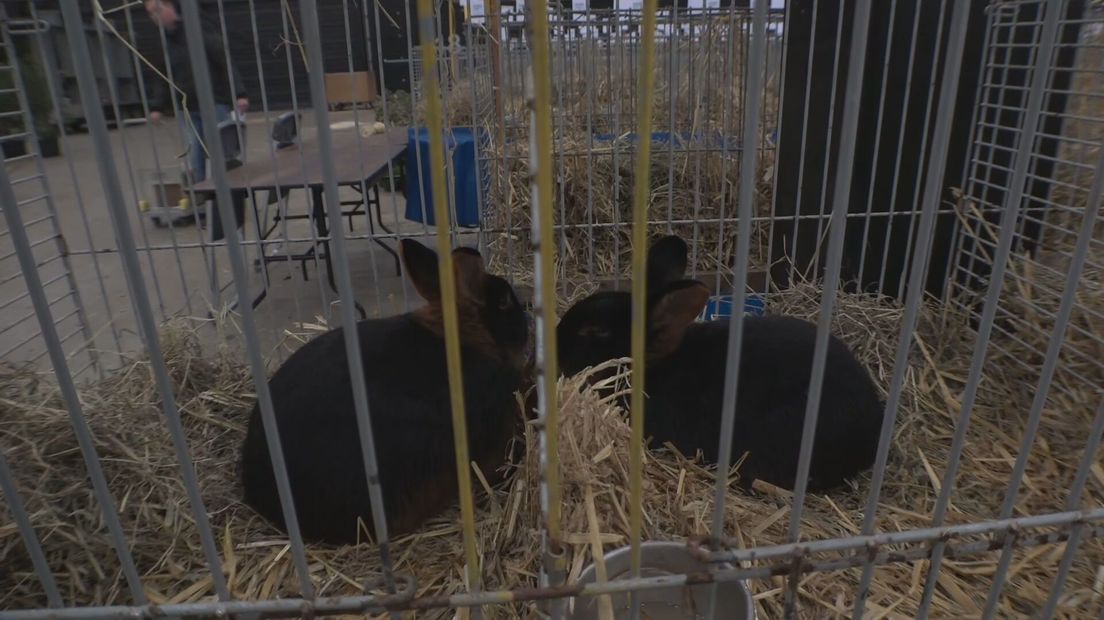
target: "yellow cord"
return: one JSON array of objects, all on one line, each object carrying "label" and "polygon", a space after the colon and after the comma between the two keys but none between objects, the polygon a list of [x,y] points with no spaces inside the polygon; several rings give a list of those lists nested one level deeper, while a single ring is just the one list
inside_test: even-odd
[{"label": "yellow cord", "polygon": [[558,439],[559,413],[556,390],[558,373],[556,337],[553,329],[556,323],[554,271],[555,259],[555,247],[553,231],[553,151],[551,101],[551,70],[548,3],[539,1],[531,3],[532,33],[533,112],[536,120],[536,142],[538,167],[536,174],[538,197],[541,260],[540,268],[542,304],[541,311],[541,334],[544,351],[543,381],[547,388],[545,431],[547,435],[548,469],[546,476],[549,494],[547,531],[550,539],[558,544],[561,539],[561,506],[558,461]]},{"label": "yellow cord", "polygon": [[397,31],[400,27],[397,22],[390,14],[386,9],[379,1],[380,0],[375,0],[375,5]]},{"label": "yellow cord", "polygon": [[[475,538],[475,525],[471,475],[461,365],[459,332],[456,305],[456,287],[448,226],[449,218],[448,197],[445,186],[445,167],[442,110],[437,72],[429,69],[423,73],[426,84],[426,122],[430,140],[429,154],[431,159],[431,195],[437,227],[437,245],[449,388],[466,564],[466,574],[470,591],[480,590],[478,559]],[[432,0],[417,0],[421,55],[424,67],[435,67],[436,57]]]},{"label": "yellow cord", "polygon": [[631,400],[630,491],[630,564],[634,577],[640,574],[641,560],[643,444],[644,439],[645,353],[645,325],[647,217],[649,198],[649,180],[652,122],[654,99],[655,44],[657,0],[643,0],[642,45],[638,88],[639,94],[637,133],[637,149],[634,172],[632,246]]},{"label": "yellow cord", "polygon": [[290,6],[285,0],[282,3],[287,14],[288,21],[291,25],[292,31],[296,41],[295,45],[299,49],[305,71],[309,73],[309,64],[307,61],[304,44],[302,43],[300,35],[295,22],[294,16],[291,11]]}]

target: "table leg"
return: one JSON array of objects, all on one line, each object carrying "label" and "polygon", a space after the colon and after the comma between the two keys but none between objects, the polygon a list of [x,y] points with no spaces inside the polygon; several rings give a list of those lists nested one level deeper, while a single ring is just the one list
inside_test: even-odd
[{"label": "table leg", "polygon": [[265,250],[262,242],[267,236],[262,229],[256,195],[256,191],[250,191],[250,195],[255,227],[258,237],[258,259],[261,270],[262,278],[262,290],[254,299],[251,307],[256,308],[266,297],[270,283],[269,275],[265,258]]},{"label": "table leg", "polygon": [[[311,189],[313,206],[312,213],[318,234],[323,240],[324,254],[323,258],[326,268],[328,284],[333,292],[340,297],[335,281],[330,244],[327,238],[329,232],[326,217],[324,202],[324,188],[316,187]],[[356,299],[352,300],[362,319],[367,319],[366,312]]]},{"label": "table leg", "polygon": [[394,234],[382,223],[381,204],[378,184],[373,184],[369,190],[369,196],[365,196],[368,223],[371,236],[373,241],[391,255],[395,265],[396,276],[401,278],[401,265],[399,256],[395,251],[380,240],[375,237],[375,226],[372,221],[372,207],[375,206],[376,218],[379,228],[390,234]]}]

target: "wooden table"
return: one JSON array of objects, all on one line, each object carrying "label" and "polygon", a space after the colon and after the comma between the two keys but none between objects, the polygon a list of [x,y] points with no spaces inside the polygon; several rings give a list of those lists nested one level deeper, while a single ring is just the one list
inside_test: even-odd
[{"label": "wooden table", "polygon": [[[264,298],[268,289],[267,262],[298,260],[306,278],[306,261],[320,257],[325,262],[329,286],[336,292],[328,238],[329,232],[325,209],[322,159],[317,141],[312,141],[277,150],[274,157],[266,156],[228,171],[224,177],[236,201],[250,194],[259,237],[264,240],[275,230],[281,219],[312,219],[324,250],[320,254],[315,246],[305,253],[294,255],[267,256],[261,251],[261,263],[267,288],[253,302],[255,308]],[[364,207],[373,240],[394,258],[397,275],[401,273],[397,252],[374,237],[375,225],[390,233],[382,223],[378,183],[387,172],[389,165],[405,153],[408,142],[408,128],[392,128],[383,133],[362,137],[355,127],[331,129],[333,167],[338,187],[353,187],[363,199],[343,202],[335,196],[337,209],[344,205],[354,205],[353,210],[341,212],[352,224],[352,216],[360,213],[360,207]],[[305,215],[281,216],[278,211],[272,226],[265,231],[261,230],[258,215],[256,192],[267,191],[269,204],[294,189],[307,189],[311,195],[311,214]],[[215,191],[214,180],[208,179],[194,186],[195,192],[211,194]],[[364,309],[357,305],[362,318],[366,316]],[[372,220],[372,207],[376,212],[376,224]]]}]

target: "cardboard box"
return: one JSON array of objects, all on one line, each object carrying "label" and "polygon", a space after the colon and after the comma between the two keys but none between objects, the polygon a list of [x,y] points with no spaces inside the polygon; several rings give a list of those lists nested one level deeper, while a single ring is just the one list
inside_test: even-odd
[{"label": "cardboard box", "polygon": [[162,190],[165,198],[165,202],[164,207],[175,207],[179,205],[181,198],[185,198],[186,194],[180,183],[162,183],[155,193],[156,199],[159,202],[162,195]]},{"label": "cardboard box", "polygon": [[377,96],[374,74],[370,71],[326,73],[324,77],[327,102],[330,106],[350,104],[371,104],[376,100]]}]

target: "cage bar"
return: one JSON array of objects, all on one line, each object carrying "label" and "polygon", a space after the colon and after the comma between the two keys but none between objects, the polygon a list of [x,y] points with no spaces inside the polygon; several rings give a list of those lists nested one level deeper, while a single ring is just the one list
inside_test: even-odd
[{"label": "cage bar", "polygon": [[436,239],[441,296],[451,412],[464,540],[465,572],[468,588],[475,593],[481,590],[481,577],[475,538],[475,526],[465,404],[463,390],[457,303],[457,292],[451,252],[451,240],[447,232],[450,220],[445,183],[444,131],[436,56],[436,38],[433,17],[433,6],[429,0],[418,0],[417,9],[422,62],[428,70],[428,79],[426,83],[427,127],[429,133],[433,200],[437,230]]},{"label": "cage bar", "polygon": [[[743,345],[743,312],[735,312],[729,323],[722,414],[719,438],[716,487],[712,515],[712,537],[720,541],[724,535],[724,511],[729,485],[729,471],[732,459],[732,439],[735,423],[739,372]],[[744,149],[741,159],[738,233],[732,290],[733,308],[743,308],[746,302],[748,262],[751,240],[751,231],[758,149]],[[759,133],[761,101],[760,81],[766,70],[766,24],[767,2],[757,2],[753,16],[751,54],[748,61],[747,91],[750,95],[750,101],[743,110],[742,133],[744,140]],[[706,617],[711,620],[717,616],[717,589],[714,585],[710,590],[709,606]]]},{"label": "cage bar", "polygon": [[[905,310],[893,366],[893,376],[890,383],[870,488],[865,506],[862,534],[868,536],[873,534],[891,444],[896,423],[909,356],[912,348],[934,231],[936,210],[940,201],[943,179],[933,171],[944,169],[948,148],[948,142],[959,81],[959,70],[967,31],[968,9],[966,3],[957,3],[953,8],[948,39],[949,50],[947,55],[948,71],[944,73],[934,137],[927,167],[929,171],[923,197],[923,209],[919,225],[919,234],[911,262]],[[873,573],[873,564],[867,563],[864,567],[853,609],[853,620],[862,619]]]},{"label": "cage bar", "polygon": [[[1009,483],[1007,493],[999,514],[1001,518],[1008,518],[1012,515],[1027,466],[1027,462],[1038,433],[1042,414],[1045,407],[1071,317],[1088,252],[1089,242],[1093,235],[1097,216],[1104,191],[1104,152],[1102,152],[1093,176],[1094,180],[1066,280],[1059,307],[1029,414],[1028,421]],[[1007,539],[1005,543],[983,614],[988,618],[992,617],[996,609],[1012,558],[1011,539]]]},{"label": "cage bar", "polygon": [[33,252],[22,223],[22,218],[4,166],[0,171],[0,201],[9,231],[38,320],[42,338],[49,355],[97,500],[133,599],[140,604],[146,603],[144,591],[103,472],[91,434],[83,415],[80,401],[52,315],[35,263]]},{"label": "cage bar", "polygon": [[[989,336],[992,330],[1004,275],[1011,249],[1017,217],[1020,211],[1024,183],[1029,165],[1029,154],[1039,122],[1044,88],[1057,35],[1059,12],[1061,8],[1061,0],[1047,0],[1045,22],[1032,79],[1030,93],[1015,163],[1016,167],[1004,207],[1005,215],[1002,219],[996,257],[987,293],[970,372],[962,401],[962,407],[940,493],[933,512],[933,524],[942,525],[950,500],[965,439],[965,435],[981,378]],[[919,611],[920,615],[927,615],[941,567],[943,544],[938,542],[934,546]]]},{"label": "cage bar", "polygon": [[[156,231],[132,208],[144,164],[175,175],[175,140],[191,141],[178,96],[171,99],[180,123],[164,132],[135,127],[151,108],[142,91],[166,78],[166,32],[127,3],[100,1],[63,20],[42,4],[7,2],[5,26],[21,55],[0,62],[0,143],[27,143],[30,154],[5,157],[3,207],[21,217],[22,226],[0,228],[0,356],[39,375],[53,402],[46,410],[79,435],[70,457],[94,472],[81,500],[108,514],[92,535],[110,571],[100,592],[77,592],[48,527],[56,502],[34,487],[18,434],[0,457],[0,482],[8,510],[18,592],[27,608],[0,610],[0,618],[281,617],[404,613],[569,614],[571,602],[613,593],[638,602],[643,592],[746,583],[761,616],[943,614],[957,604],[984,618],[1007,613],[1096,616],[1093,579],[1104,527],[1096,467],[1104,422],[1097,386],[1104,367],[1099,355],[1100,196],[1104,13],[1088,0],[853,3],[828,1],[672,6],[653,13],[627,2],[515,7],[492,0],[464,0],[411,16],[414,7],[391,0],[181,3],[188,33],[198,17],[228,44],[213,60],[239,59],[251,97],[249,162],[284,176],[313,169],[323,180],[293,187],[326,196],[313,205],[299,196],[265,205],[264,187],[242,189],[252,204],[240,229],[227,208],[241,186],[224,167],[218,135],[199,136],[211,155],[211,191],[183,190],[235,235],[220,240],[176,222]],[[173,395],[177,369],[148,339],[171,316],[197,324],[201,347],[227,347],[235,376],[254,386],[285,514],[295,516],[264,372],[318,330],[354,324],[355,293],[373,316],[411,309],[410,285],[382,267],[378,246],[433,235],[427,216],[435,217],[439,248],[475,239],[490,271],[505,277],[536,315],[537,410],[515,480],[491,490],[487,511],[473,497],[464,431],[455,423],[461,527],[440,529],[445,553],[428,553],[423,533],[353,550],[313,548],[293,528],[270,537],[248,509],[226,504],[192,442],[201,421],[184,395]],[[571,404],[557,371],[556,315],[592,291],[635,290],[649,240],[666,232],[689,241],[689,269],[713,294],[704,321],[728,316],[723,389],[716,474],[660,451],[634,454],[630,479],[629,447],[616,442],[590,458],[627,464],[612,494],[593,494],[603,520],[580,531],[575,471],[551,481],[568,457]],[[738,494],[727,487],[737,395],[752,387],[734,371],[749,362],[741,329],[753,298],[766,314],[788,313],[817,324],[797,483],[791,493]],[[178,465],[165,475],[193,505],[183,518],[208,520],[221,536],[197,523],[175,550],[201,579],[189,590],[160,586],[145,545],[162,541],[135,538],[134,496],[122,493],[91,405],[72,410],[56,394],[84,400],[117,376],[116,361],[138,377],[163,436],[152,443]],[[823,343],[835,329],[870,371],[885,400],[874,466],[850,487],[811,496],[807,487],[826,361]],[[366,197],[371,184],[337,188],[330,122],[340,119],[359,132],[375,120],[431,133],[431,148],[415,138],[403,157],[414,166],[432,160],[419,186],[400,187],[402,162],[387,162],[390,196]],[[688,555],[711,566],[700,572],[579,584],[569,577],[614,546],[685,537]],[[322,76],[369,69],[377,73],[380,96],[371,110],[332,111]],[[65,160],[42,158],[34,127],[14,127],[12,119],[62,121],[79,106],[92,134],[59,126]],[[533,532],[525,566],[508,564],[496,511],[509,491],[509,536]],[[22,55],[34,47],[55,78],[42,85],[51,100],[35,104],[31,84],[3,82],[16,71],[33,75]],[[453,129],[474,134],[477,183],[465,189],[460,154],[440,147]],[[378,496],[367,393],[354,393],[363,464]],[[922,462],[935,507],[911,504],[899,466]],[[274,117],[287,110],[301,116],[299,144],[278,152],[270,139]],[[204,121],[225,80],[194,59]],[[267,600],[242,583],[240,571],[273,553]],[[959,480],[977,468],[990,494],[948,523],[974,488]],[[216,430],[233,443],[250,395],[243,393]],[[645,523],[653,502],[666,483],[677,496],[661,519]],[[978,445],[991,427],[1008,434],[1008,458]],[[927,570],[924,590],[890,592],[896,578]],[[124,244],[106,226],[120,216],[143,228]],[[641,440],[640,397],[625,411],[609,410],[635,419],[622,430]],[[81,72],[68,66],[69,40],[87,42]],[[991,572],[949,575],[949,561],[975,561]],[[851,308],[860,306],[876,324],[862,340]],[[479,220],[470,227],[455,210],[469,193]],[[972,585],[959,602],[942,587],[949,577]],[[237,580],[221,592],[210,575],[232,567]],[[367,206],[385,227],[353,230]],[[1033,474],[1041,462],[1055,474],[1044,495]],[[193,316],[197,293],[212,300],[208,321]],[[111,180],[100,197],[85,157]],[[119,291],[138,283],[152,289],[124,301]],[[410,90],[410,120],[392,90]],[[756,525],[732,504],[766,512]],[[1011,588],[1029,574],[1036,596]],[[244,308],[260,288],[268,308]],[[327,245],[336,281],[323,282]],[[403,193],[423,206],[405,218]],[[915,379],[929,377],[938,383],[922,395]],[[426,581],[439,562],[446,581]],[[913,446],[910,432],[935,430]],[[638,349],[632,373],[648,368]],[[373,504],[376,531],[386,515]],[[21,233],[30,256],[12,244]],[[29,266],[39,285],[21,279]]]},{"label": "cage bar", "polygon": [[[226,235],[234,283],[240,300],[249,300],[244,255],[237,235],[232,232],[236,230],[229,189],[225,179],[226,163],[220,135],[217,129],[215,107],[198,7],[194,4],[186,4],[183,13],[185,31],[189,56],[193,67],[204,130],[204,136],[211,162],[212,176],[215,182],[219,212]],[[251,304],[241,303],[239,307],[246,347],[277,486],[302,595],[306,598],[313,598],[314,587],[311,581],[305,550],[296,515],[282,447],[279,436]]]}]

